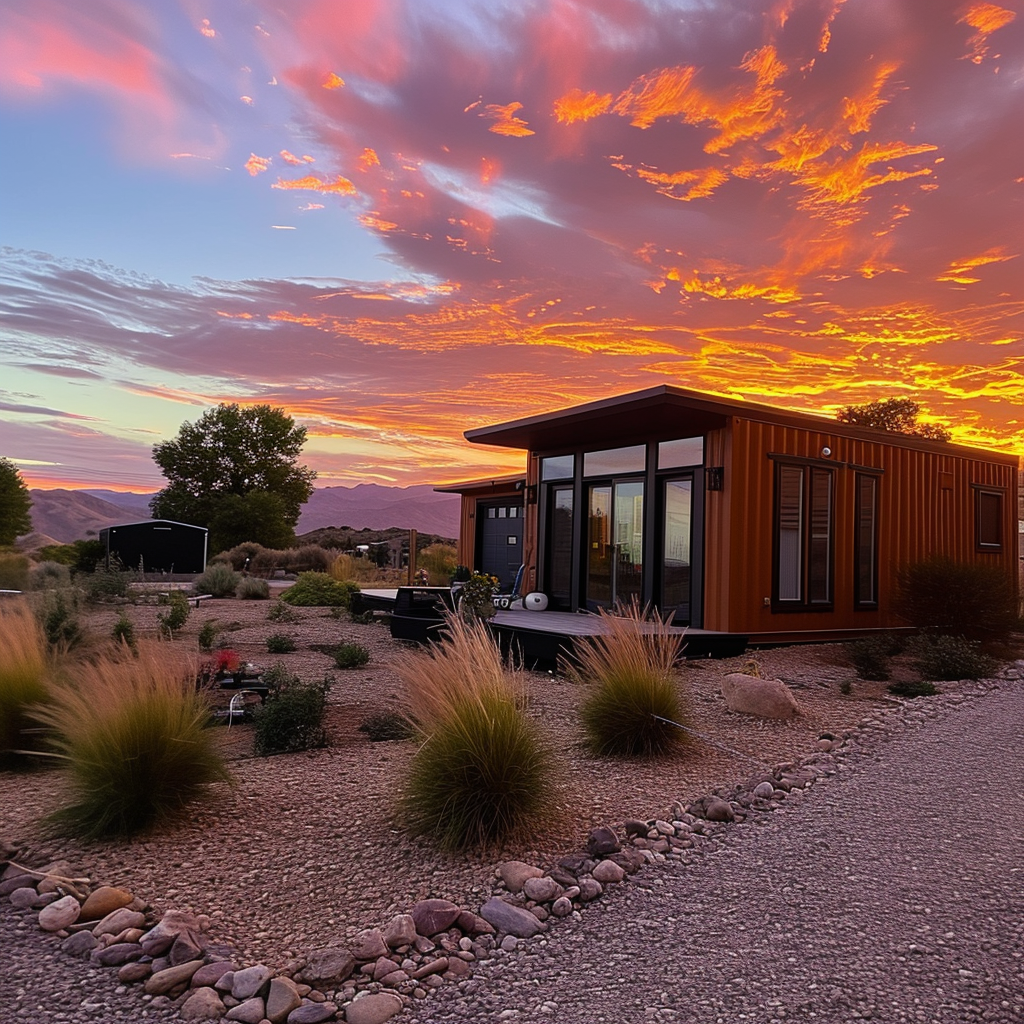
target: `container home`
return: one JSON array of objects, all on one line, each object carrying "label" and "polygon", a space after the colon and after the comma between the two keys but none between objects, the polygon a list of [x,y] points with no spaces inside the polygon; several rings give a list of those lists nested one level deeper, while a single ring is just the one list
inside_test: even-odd
[{"label": "container home", "polygon": [[100,531],[99,538],[105,549],[105,559],[108,569],[113,556],[126,568],[146,572],[189,574],[203,573],[206,565],[208,532],[206,528],[167,520],[150,520],[107,527]]},{"label": "container home", "polygon": [[755,643],[847,637],[901,625],[891,606],[895,568],[936,555],[999,566],[1017,589],[1017,457],[883,431],[665,385],[646,390],[466,432],[468,441],[527,451],[526,477],[450,485],[463,496],[461,558],[479,559],[492,508],[509,499],[523,501],[519,546],[526,569],[525,590],[545,592],[552,610],[591,611],[635,598],[671,615],[675,624],[746,635]]}]

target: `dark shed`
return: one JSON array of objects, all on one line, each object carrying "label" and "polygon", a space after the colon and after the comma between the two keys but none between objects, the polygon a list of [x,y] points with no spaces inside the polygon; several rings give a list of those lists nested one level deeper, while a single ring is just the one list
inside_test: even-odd
[{"label": "dark shed", "polygon": [[105,549],[107,566],[114,556],[127,568],[144,571],[189,574],[204,572],[206,564],[208,530],[202,527],[165,520],[153,520],[107,527],[100,531],[99,538]]}]

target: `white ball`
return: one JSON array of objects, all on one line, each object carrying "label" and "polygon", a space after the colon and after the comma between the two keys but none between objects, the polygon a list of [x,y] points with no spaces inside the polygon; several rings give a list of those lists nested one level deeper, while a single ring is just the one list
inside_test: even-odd
[{"label": "white ball", "polygon": [[525,610],[538,611],[543,611],[547,609],[548,605],[548,597],[544,593],[538,592],[532,592],[526,595],[523,603]]}]

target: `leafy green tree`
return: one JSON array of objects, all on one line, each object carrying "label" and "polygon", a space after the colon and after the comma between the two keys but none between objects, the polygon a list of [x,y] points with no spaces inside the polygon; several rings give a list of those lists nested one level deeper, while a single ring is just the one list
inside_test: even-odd
[{"label": "leafy green tree", "polygon": [[0,458],[0,546],[12,545],[17,537],[32,530],[32,522],[30,512],[32,501],[28,489],[15,465],[7,458]]},{"label": "leafy green tree", "polygon": [[204,414],[196,423],[183,423],[175,439],[155,445],[152,455],[168,481],[168,486],[156,495],[150,505],[153,516],[211,528],[211,550],[216,551],[247,539],[272,547],[292,539],[300,510],[313,491],[314,471],[297,463],[307,432],[281,409],[264,405],[241,407],[236,404],[222,404]]},{"label": "leafy green tree", "polygon": [[841,408],[836,417],[838,421],[856,425],[878,428],[886,431],[935,440],[949,441],[952,435],[947,429],[934,424],[922,424],[917,422],[920,411],[920,404],[908,398],[891,397],[862,405],[852,405]]}]

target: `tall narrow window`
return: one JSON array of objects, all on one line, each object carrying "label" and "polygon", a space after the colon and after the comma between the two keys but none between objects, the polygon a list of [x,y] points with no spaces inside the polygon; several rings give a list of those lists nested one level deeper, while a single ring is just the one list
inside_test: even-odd
[{"label": "tall narrow window", "polygon": [[976,530],[977,546],[980,550],[991,551],[1001,551],[1002,544],[1003,495],[1001,491],[984,490],[979,488],[976,492]]},{"label": "tall narrow window", "polygon": [[778,610],[823,609],[831,607],[833,600],[834,495],[833,471],[825,468],[779,464],[776,470],[774,607]]},{"label": "tall narrow window", "polygon": [[854,600],[856,608],[877,608],[878,600],[877,570],[878,478],[872,474],[857,474],[855,486],[855,532],[854,549],[855,571],[854,583],[855,587]]}]

